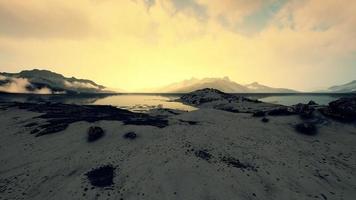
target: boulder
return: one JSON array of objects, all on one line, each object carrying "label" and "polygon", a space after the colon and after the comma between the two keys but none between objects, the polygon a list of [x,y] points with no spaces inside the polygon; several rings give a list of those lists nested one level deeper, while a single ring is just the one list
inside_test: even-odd
[{"label": "boulder", "polygon": [[263,111],[257,111],[255,112],[254,112],[252,116],[255,117],[263,117],[267,114]]},{"label": "boulder", "polygon": [[312,100],[311,99],[308,103],[308,105],[319,105],[317,103]]},{"label": "boulder", "polygon": [[300,103],[298,105],[297,103],[294,107],[295,112],[299,114],[302,118],[312,118],[313,114],[313,113],[315,109],[308,104],[304,104]]},{"label": "boulder", "polygon": [[102,128],[98,127],[90,127],[88,131],[88,142],[93,142],[99,139],[104,136],[104,130]]},{"label": "boulder", "polygon": [[282,106],[283,107],[278,107],[273,109],[269,111],[268,110],[268,115],[274,116],[278,116],[291,115],[296,114],[296,113],[292,107]]}]

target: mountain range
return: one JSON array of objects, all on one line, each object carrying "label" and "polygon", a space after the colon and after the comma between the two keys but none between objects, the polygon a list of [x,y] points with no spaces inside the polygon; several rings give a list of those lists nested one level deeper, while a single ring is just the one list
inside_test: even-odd
[{"label": "mountain range", "polygon": [[200,79],[194,78],[180,82],[174,83],[167,86],[162,87],[154,89],[150,89],[149,92],[164,93],[186,93],[197,90],[205,88],[213,88],[228,93],[295,93],[299,91],[283,88],[275,88],[263,85],[256,82],[249,84],[242,85],[235,82],[226,77],[223,78],[206,78]]},{"label": "mountain range", "polygon": [[[105,93],[124,92],[123,90],[113,90],[98,84],[93,81],[85,79],[78,79],[74,77],[68,78],[60,74],[46,70],[41,70],[36,69],[32,70],[25,70],[18,73],[12,73],[0,72],[0,92],[7,93],[24,93],[47,94],[61,94],[98,93]],[[207,88],[213,88],[228,93],[298,93],[298,91],[292,89],[271,87],[255,82],[248,84],[240,84],[233,81],[226,77],[221,78],[205,78],[201,79],[193,78],[158,88],[148,89],[143,90],[144,92],[151,93],[186,93],[197,90]],[[328,89],[314,92],[337,93],[356,93],[356,80],[345,84],[329,87]]]},{"label": "mountain range", "polygon": [[356,80],[352,81],[348,83],[342,85],[338,85],[330,87],[326,90],[322,91],[322,92],[339,93],[356,93]]},{"label": "mountain range", "polygon": [[63,76],[63,75],[46,70],[41,70],[36,69],[32,70],[25,70],[18,73],[0,73],[0,92],[11,93],[25,93],[48,94],[60,94],[64,93],[68,94],[87,93],[101,93],[110,92],[105,90],[107,87],[97,84],[91,80],[83,79],[78,79],[74,77],[68,78]]}]

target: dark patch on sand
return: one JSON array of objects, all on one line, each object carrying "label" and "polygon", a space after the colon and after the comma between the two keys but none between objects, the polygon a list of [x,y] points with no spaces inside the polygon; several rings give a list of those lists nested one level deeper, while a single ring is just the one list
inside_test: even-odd
[{"label": "dark patch on sand", "polygon": [[25,127],[29,128],[27,127],[33,127],[38,125],[38,123],[34,122],[33,123],[29,123],[24,126]]},{"label": "dark patch on sand", "polygon": [[269,119],[265,117],[260,120],[265,123],[269,122]]},{"label": "dark patch on sand", "polygon": [[168,119],[158,116],[151,116],[147,114],[141,113],[136,113],[126,110],[117,108],[112,106],[90,105],[79,105],[56,103],[12,103],[12,107],[17,107],[21,109],[24,109],[35,112],[44,113],[44,114],[36,118],[46,119],[47,123],[39,126],[34,129],[31,133],[40,136],[53,133],[59,132],[65,130],[69,124],[76,122],[83,121],[90,122],[94,122],[102,120],[111,120],[120,121],[125,124],[136,125],[146,125],[155,126],[161,128],[168,126]]},{"label": "dark patch on sand", "polygon": [[137,134],[134,132],[129,132],[125,134],[124,133],[123,138],[133,140],[137,138]]},{"label": "dark patch on sand", "polygon": [[183,120],[179,120],[180,122],[190,125],[196,125],[199,123],[197,121]]},{"label": "dark patch on sand", "polygon": [[195,156],[204,160],[209,161],[212,157],[212,156],[207,150],[203,149],[201,150],[195,150],[194,152]]},{"label": "dark patch on sand", "polygon": [[295,127],[296,131],[303,134],[308,135],[316,135],[317,133],[317,129],[315,125],[313,124],[315,123],[307,122],[302,122],[304,123],[297,124]]},{"label": "dark patch on sand", "polygon": [[239,161],[241,160],[231,157],[230,157],[225,156],[221,158],[221,161],[231,167],[238,168],[242,170],[242,171],[246,170],[251,171],[257,171],[256,167],[254,167],[254,166],[247,163],[243,163]]},{"label": "dark patch on sand", "polygon": [[108,187],[113,185],[114,184],[113,180],[114,176],[114,172],[115,168],[113,166],[109,165],[106,165],[101,167],[93,169],[85,174],[92,185],[96,187]]},{"label": "dark patch on sand", "polygon": [[87,138],[88,142],[92,142],[96,141],[104,136],[104,130],[100,127],[90,127],[88,131],[88,136]]}]

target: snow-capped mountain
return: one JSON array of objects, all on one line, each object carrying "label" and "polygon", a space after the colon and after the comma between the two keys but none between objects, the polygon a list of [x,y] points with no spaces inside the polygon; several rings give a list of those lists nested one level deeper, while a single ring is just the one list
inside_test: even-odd
[{"label": "snow-capped mountain", "polygon": [[245,87],[247,87],[251,93],[294,93],[298,92],[298,91],[290,89],[282,88],[273,88],[268,86],[262,85],[257,82],[254,82],[250,84],[246,84]]}]

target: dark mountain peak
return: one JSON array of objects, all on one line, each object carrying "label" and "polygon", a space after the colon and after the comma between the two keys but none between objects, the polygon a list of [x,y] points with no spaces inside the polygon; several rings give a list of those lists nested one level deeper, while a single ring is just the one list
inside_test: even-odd
[{"label": "dark mountain peak", "polygon": [[40,77],[57,78],[64,78],[64,76],[60,74],[47,70],[34,69],[32,70],[24,70],[19,73],[18,73],[20,77],[28,78],[29,77]]},{"label": "dark mountain peak", "polygon": [[[74,77],[70,78],[67,78],[60,74],[47,70],[34,69],[32,70],[24,70],[18,73],[0,73],[1,76],[7,77],[0,81],[0,85],[3,88],[0,88],[2,92],[21,93],[65,93],[69,94],[86,93],[94,93],[111,92],[109,91],[104,91],[105,87],[101,85],[97,84],[93,81],[85,79],[78,79]],[[8,89],[9,85],[13,88],[17,89],[14,91]],[[26,81],[20,80],[20,78]]]}]

